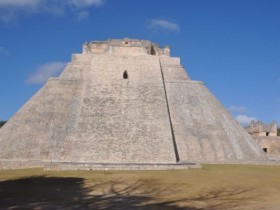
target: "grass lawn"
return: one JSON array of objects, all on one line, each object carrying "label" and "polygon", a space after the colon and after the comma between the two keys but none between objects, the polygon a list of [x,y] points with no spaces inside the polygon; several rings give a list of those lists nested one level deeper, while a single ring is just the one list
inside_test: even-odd
[{"label": "grass lawn", "polygon": [[194,210],[199,209],[270,209],[280,210],[280,166],[233,165],[203,165],[202,169],[159,171],[110,171],[107,175],[102,171],[44,171],[40,169],[10,170],[0,171],[0,209],[146,209],[150,210],[159,209],[173,209],[177,210],[190,209]]}]

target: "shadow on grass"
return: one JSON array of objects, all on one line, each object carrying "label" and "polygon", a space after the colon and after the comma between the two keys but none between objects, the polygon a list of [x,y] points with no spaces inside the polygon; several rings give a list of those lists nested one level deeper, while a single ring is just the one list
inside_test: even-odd
[{"label": "shadow on grass", "polygon": [[[244,194],[252,189],[238,190],[229,190],[213,191],[193,197],[188,197],[182,193],[187,191],[179,186],[158,187],[153,180],[139,180],[135,182],[128,182],[124,180],[118,179],[94,183],[90,183],[86,180],[82,178],[67,178],[39,176],[24,178],[13,180],[8,180],[0,182],[0,209],[105,209],[129,209],[152,210],[158,209],[163,210],[172,210],[221,209],[229,209],[240,205],[240,201],[248,199]],[[194,208],[193,202],[202,202],[207,205],[203,208]],[[231,198],[235,196],[240,198]]]}]

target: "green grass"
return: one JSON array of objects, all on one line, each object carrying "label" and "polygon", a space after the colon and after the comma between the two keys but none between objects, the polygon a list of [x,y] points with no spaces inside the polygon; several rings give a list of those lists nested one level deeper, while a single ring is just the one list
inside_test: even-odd
[{"label": "green grass", "polygon": [[110,171],[108,175],[101,171],[44,171],[40,169],[10,170],[0,171],[0,208],[11,208],[20,209],[24,208],[39,209],[78,209],[82,208],[87,209],[179,209],[273,209],[280,210],[280,166],[236,165],[203,165],[201,169],[183,170],[155,171]]}]

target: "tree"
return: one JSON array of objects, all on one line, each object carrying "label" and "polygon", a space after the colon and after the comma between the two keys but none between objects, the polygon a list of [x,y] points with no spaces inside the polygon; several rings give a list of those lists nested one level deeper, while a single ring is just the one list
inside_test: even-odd
[{"label": "tree", "polygon": [[0,121],[0,129],[4,124],[8,121]]},{"label": "tree", "polygon": [[278,128],[277,131],[277,136],[280,136],[280,128]]}]

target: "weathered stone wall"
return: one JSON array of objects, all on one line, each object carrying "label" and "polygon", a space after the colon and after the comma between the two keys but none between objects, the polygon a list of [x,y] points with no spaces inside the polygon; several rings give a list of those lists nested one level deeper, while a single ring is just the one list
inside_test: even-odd
[{"label": "weathered stone wall", "polygon": [[247,129],[250,134],[254,137],[263,136],[277,136],[277,125],[276,121],[274,121],[270,124],[265,125],[263,122],[259,121],[251,121],[251,122],[248,129]]},{"label": "weathered stone wall", "polygon": [[170,60],[166,58],[161,59],[162,70],[163,70],[167,96],[177,149],[180,161],[213,162],[219,162],[244,161],[265,159],[263,154],[260,148],[232,117],[225,109],[207,89],[201,82],[189,80],[184,71],[182,71]]},{"label": "weathered stone wall", "polygon": [[[12,135],[9,140],[2,144],[2,148],[6,150],[0,154],[1,159],[33,159],[79,161],[92,161],[110,163],[132,162],[151,163],[176,163],[172,140],[164,90],[158,58],[154,57],[145,58],[145,63],[142,57],[95,55],[85,62],[74,61],[68,65],[58,80],[50,80],[25,106],[15,117],[7,127],[5,135]],[[128,71],[129,79],[123,79],[124,70]],[[21,143],[15,145],[13,142],[21,138]],[[15,127],[15,122],[18,126],[16,132],[11,132]]]},{"label": "weathered stone wall", "polygon": [[171,118],[173,123],[175,138],[177,143],[179,158],[182,161],[215,162],[222,162],[243,160],[242,161],[256,160],[264,158],[262,153],[256,143],[252,141],[251,137],[237,124],[227,112],[216,100],[206,88],[202,84],[191,82],[179,83],[166,83],[168,100],[170,105]]},{"label": "weathered stone wall", "polygon": [[65,149],[58,147],[68,132],[73,129],[70,125],[76,119],[77,107],[81,100],[81,93],[83,90],[83,81],[78,81],[64,80],[60,81],[55,79],[50,79],[38,93],[34,96],[16,113],[14,117],[10,119],[0,132],[0,159],[7,159],[11,160],[15,159],[46,160],[52,159],[59,155],[56,151]]},{"label": "weathered stone wall", "polygon": [[126,38],[122,40],[116,39],[110,39],[106,41],[95,41],[87,43],[87,42],[83,44],[83,54],[111,54],[128,55],[132,56],[145,55],[164,55],[169,56],[170,54],[170,48],[167,46],[163,48],[160,48],[158,44],[150,42],[151,41],[132,39]]},{"label": "weathered stone wall", "polygon": [[[80,161],[87,161],[94,160],[97,162],[144,162],[142,163],[164,162],[168,163],[175,162],[174,151],[172,146],[171,135],[167,111],[158,59],[151,57],[146,58],[144,63],[142,57],[137,58],[126,56],[118,56],[96,55],[92,57],[90,68],[83,73],[83,78],[89,78],[85,90],[83,104],[81,110],[80,123],[76,131],[73,136],[69,136],[67,141],[71,149],[69,153],[71,160]],[[129,79],[123,79],[123,74],[126,69]]]},{"label": "weathered stone wall", "polygon": [[[74,55],[59,78],[50,79],[36,95],[30,99],[0,131],[0,168],[39,167],[37,165],[62,168],[97,168],[107,164],[116,164],[116,167],[129,167],[164,168],[165,163],[167,168],[173,168],[175,163],[190,162],[230,162],[257,161],[265,159],[264,153],[244,130],[232,118],[223,107],[205,87],[202,83],[190,80],[184,69],[180,64],[180,59],[169,57],[168,48],[162,49],[157,45],[148,41],[143,41],[124,39],[84,45],[83,53]],[[155,49],[155,55],[147,50],[151,45]],[[126,70],[128,78],[123,78]]]},{"label": "weathered stone wall", "polygon": [[254,137],[254,138],[258,144],[262,149],[266,150],[266,153],[271,154],[280,154],[280,137],[276,136],[262,136],[264,137],[259,136],[258,137]]}]

